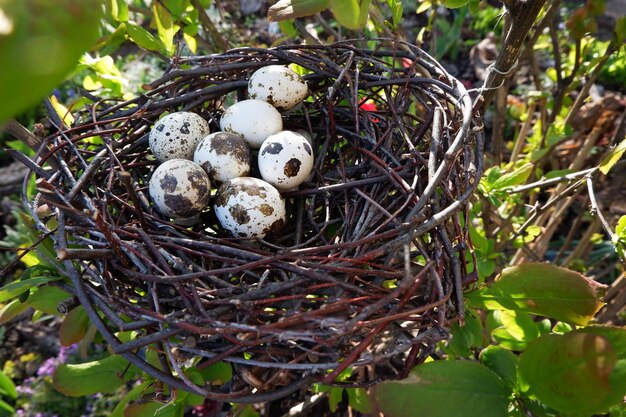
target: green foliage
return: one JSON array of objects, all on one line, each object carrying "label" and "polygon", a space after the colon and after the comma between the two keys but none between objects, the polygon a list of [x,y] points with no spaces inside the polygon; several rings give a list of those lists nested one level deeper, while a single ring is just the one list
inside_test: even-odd
[{"label": "green foliage", "polygon": [[335,17],[339,23],[349,29],[356,30],[362,28],[365,24],[367,20],[369,12],[369,7],[371,0],[330,0],[330,7]]},{"label": "green foliage", "polygon": [[626,259],[626,216],[621,216],[619,219],[615,229],[615,233],[613,238],[613,242],[620,257],[624,260]]},{"label": "green foliage", "polygon": [[517,375],[518,361],[518,357],[509,350],[500,346],[494,345],[490,345],[480,352],[479,358],[480,362],[496,374],[513,390],[518,390]]},{"label": "green foliage", "polygon": [[59,85],[75,66],[80,56],[94,44],[99,34],[99,23],[101,16],[101,3],[97,0],[85,0],[78,2],[67,0],[38,0],[24,1],[0,0],[0,13],[3,17],[3,26],[0,32],[0,61],[3,67],[0,79],[0,90],[4,96],[12,99],[0,101],[0,123],[34,105],[54,88]]},{"label": "green foliage", "polygon": [[538,263],[529,263],[504,269],[497,280],[492,285],[480,289],[467,295],[469,301],[476,307],[490,309],[506,309],[533,313],[575,324],[584,325],[590,321],[603,304],[600,299],[607,287],[576,272],[548,264]]},{"label": "green foliage", "polygon": [[16,297],[28,291],[32,288],[46,283],[51,281],[58,280],[60,277],[53,275],[47,275],[45,276],[37,276],[33,277],[23,280],[13,282],[6,285],[0,289],[0,303]]},{"label": "green foliage", "polygon": [[438,361],[426,363],[413,369],[406,380],[384,382],[373,388],[373,398],[386,417],[411,417],[416,416],[447,417],[460,414],[460,409],[465,417],[506,417],[512,392],[505,382],[493,371],[477,362],[460,360],[456,361]]},{"label": "green foliage", "polygon": [[15,410],[10,404],[6,402],[2,399],[3,397],[14,401],[17,397],[17,393],[15,385],[11,379],[7,377],[4,373],[0,371],[0,416],[12,416]]},{"label": "green foliage", "polygon": [[69,396],[81,396],[93,394],[100,392],[105,393],[113,392],[132,377],[134,373],[130,370],[128,362],[121,356],[113,355],[100,360],[78,364],[63,364],[59,366],[53,376],[54,387],[61,392]]},{"label": "green foliage", "polygon": [[458,323],[455,323],[450,330],[451,338],[446,348],[446,350],[449,354],[464,357],[470,356],[473,350],[483,346],[483,328],[481,320],[472,312],[468,312],[465,316],[465,322],[463,326]]},{"label": "green foliage", "polygon": [[79,342],[83,339],[87,332],[90,322],[86,312],[82,305],[71,310],[64,318],[59,330],[59,340],[62,346],[67,347]]},{"label": "green foliage", "polygon": [[281,21],[308,16],[324,11],[330,6],[330,0],[280,0],[270,7],[268,11],[268,19],[271,21]]},{"label": "green foliage", "polygon": [[543,336],[532,343],[520,357],[519,366],[521,376],[528,388],[528,393],[550,407],[568,415],[589,415],[608,411],[611,406],[621,401],[626,393],[626,329],[596,327],[572,331],[563,335],[552,334]]}]

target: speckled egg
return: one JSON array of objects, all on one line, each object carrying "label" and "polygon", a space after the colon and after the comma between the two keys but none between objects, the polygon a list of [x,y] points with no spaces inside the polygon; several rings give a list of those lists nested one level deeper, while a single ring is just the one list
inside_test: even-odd
[{"label": "speckled egg", "polygon": [[295,132],[289,131],[283,131],[267,138],[264,142],[259,150],[258,157],[258,162],[259,170],[263,179],[273,185],[280,190],[288,190],[296,187],[306,180],[309,176],[312,170],[314,162],[314,157],[312,148],[308,140],[303,136]]},{"label": "speckled egg", "polygon": [[248,87],[249,98],[266,101],[280,110],[287,110],[292,108],[304,100],[309,94],[307,85],[300,75],[288,67],[280,65],[270,65],[261,68],[254,72],[249,80]]},{"label": "speckled egg", "polygon": [[252,159],[250,149],[245,141],[241,136],[227,132],[215,132],[205,137],[198,145],[194,154],[193,160],[205,169],[211,180],[223,182],[236,177],[248,176],[250,172]]},{"label": "speckled egg", "polygon": [[258,149],[267,137],[282,130],[283,126],[282,117],[279,111],[266,101],[249,99],[238,102],[225,110],[220,120],[220,126],[223,131],[237,134],[243,137],[252,149]]},{"label": "speckled egg", "polygon": [[262,238],[268,234],[276,232],[282,228],[286,220],[286,212],[285,203],[280,194],[273,186],[262,180],[251,177],[239,177],[230,180],[221,185],[217,192],[216,201],[214,208],[215,213],[221,225],[235,237]]},{"label": "speckled egg", "polygon": [[191,161],[183,159],[173,159],[165,162],[157,167],[149,181],[149,194],[158,211],[167,216],[177,218],[187,218],[197,214],[207,207],[209,199],[211,187],[210,181],[208,176],[201,166]]},{"label": "speckled egg", "polygon": [[172,159],[187,159],[191,160],[198,142],[210,133],[208,122],[198,115],[191,112],[175,112],[162,117],[153,127],[149,135],[149,145],[152,152],[157,159],[161,162]]}]

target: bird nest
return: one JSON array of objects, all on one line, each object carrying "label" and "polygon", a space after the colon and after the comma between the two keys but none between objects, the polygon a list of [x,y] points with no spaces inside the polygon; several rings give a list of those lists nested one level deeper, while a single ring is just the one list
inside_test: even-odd
[{"label": "bird nest", "polygon": [[[425,52],[409,44],[379,41],[373,49],[362,49],[356,41],[323,46],[299,45],[268,49],[242,48],[215,55],[174,59],[163,77],[143,87],[148,91],[129,101],[100,100],[77,115],[73,127],[60,126],[45,137],[36,157],[28,163],[37,179],[37,193],[28,205],[38,227],[55,241],[59,271],[68,278],[64,288],[76,297],[113,351],[165,384],[212,398],[236,402],[260,402],[284,396],[315,381],[331,383],[349,366],[355,371],[347,383],[363,386],[385,379],[401,377],[431,354],[438,342],[448,337],[447,327],[463,317],[462,289],[474,277],[476,268],[467,223],[467,204],[482,172],[482,124],[463,85]],[[199,224],[182,226],[156,212],[147,192],[149,179],[157,164],[148,147],[148,131],[165,112],[192,111],[204,117],[216,132],[223,109],[246,95],[247,80],[256,69],[271,64],[296,65],[307,82],[310,94],[303,104],[282,114],[286,130],[305,130],[312,136],[315,158],[313,173],[298,189],[282,193],[287,205],[288,218],[280,232],[262,239],[234,238],[221,228],[210,206],[202,213]],[[234,366],[233,378],[227,384],[198,386],[183,373],[186,366],[207,367],[221,360]],[[132,330],[136,336],[131,341],[118,337],[119,332]],[[146,361],[146,352],[153,351],[161,361]]]}]

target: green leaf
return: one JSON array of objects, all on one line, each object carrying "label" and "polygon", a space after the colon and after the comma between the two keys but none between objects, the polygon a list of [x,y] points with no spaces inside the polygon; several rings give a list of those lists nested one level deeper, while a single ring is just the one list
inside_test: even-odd
[{"label": "green leaf", "polygon": [[0,371],[0,394],[7,396],[13,399],[17,399],[17,393],[16,388],[14,384],[11,379],[7,377],[4,373]]},{"label": "green leaf", "polygon": [[125,23],[127,32],[132,41],[142,48],[152,51],[162,51],[166,50],[164,44],[145,29],[134,22],[130,21]]},{"label": "green leaf", "polygon": [[626,239],[626,215],[620,217],[616,226],[616,231],[615,229],[616,234],[619,238]]},{"label": "green leaf", "polygon": [[[33,244],[40,240],[40,233],[36,228],[34,219],[24,212],[19,212],[19,220],[24,226],[29,238],[29,243]],[[51,260],[56,259],[56,252],[54,247],[54,243],[50,237],[46,237],[38,244],[36,250],[42,254],[47,258]],[[55,268],[47,260],[39,257],[39,265],[50,268]],[[1,116],[0,121],[1,123]]]},{"label": "green leaf", "polygon": [[165,48],[170,55],[174,53],[174,44],[173,40],[178,28],[173,22],[171,14],[162,5],[157,2],[154,2],[152,7],[159,38],[165,47]]},{"label": "green leaf", "polygon": [[456,323],[451,327],[451,338],[448,344],[447,349],[452,353],[458,356],[470,356],[472,347],[473,348],[483,347],[483,330],[481,321],[478,317],[470,312],[465,315],[465,323],[463,327]]},{"label": "green leaf", "polygon": [[496,190],[500,190],[518,185],[524,184],[527,180],[532,172],[534,167],[534,165],[530,163],[526,163],[519,167],[514,169],[514,171],[503,175],[498,178],[492,185],[492,189]]},{"label": "green leaf", "polygon": [[83,339],[89,327],[90,322],[86,312],[82,306],[78,306],[70,311],[64,318],[59,330],[59,338],[61,346],[65,346],[66,347],[78,342]]},{"label": "green leaf", "polygon": [[12,301],[0,308],[0,325],[3,325],[27,309],[30,306],[26,303],[23,303],[17,299],[12,300]]},{"label": "green leaf", "polygon": [[0,91],[3,97],[11,97],[0,101],[0,124],[12,117],[34,106],[60,84],[73,69],[81,55],[94,44],[99,35],[99,25],[102,9],[101,0],[84,0],[79,2],[72,0],[32,0],[28,1],[0,0],[0,12],[4,23],[0,32],[0,61],[2,65],[2,77],[0,77]]},{"label": "green leaf", "polygon": [[370,0],[330,0],[330,6],[334,16],[341,25],[349,29],[356,30],[362,28],[366,23],[369,11]]},{"label": "green leaf", "polygon": [[453,416],[474,417],[505,417],[509,406],[511,391],[503,381],[493,372],[481,364],[470,361],[435,361],[420,365],[413,369],[406,380],[383,382],[373,388],[372,399],[386,417],[448,417]]},{"label": "green leaf", "polygon": [[222,385],[226,383],[232,379],[233,373],[232,367],[229,363],[222,361],[218,362],[200,370],[199,371],[204,380],[210,382],[214,385]]},{"label": "green leaf", "polygon": [[528,313],[509,310],[493,311],[494,318],[500,325],[492,331],[492,335],[497,342],[502,346],[512,350],[521,350],[525,349],[528,343],[539,336],[539,330],[537,325]]},{"label": "green leaf", "polygon": [[330,411],[334,413],[336,412],[339,404],[342,400],[343,396],[344,388],[336,387],[331,387],[329,393],[329,399],[328,397]]},{"label": "green leaf", "polygon": [[155,381],[149,380],[141,383],[141,384],[134,386],[132,390],[130,391],[120,400],[111,413],[109,417],[124,417],[124,411],[129,403],[136,400],[146,393],[149,388]]},{"label": "green leaf", "polygon": [[440,0],[440,3],[444,6],[448,8],[459,8],[464,6],[471,0]]},{"label": "green leaf", "polygon": [[617,162],[621,159],[623,155],[626,150],[626,139],[625,139],[616,146],[616,147],[609,152],[599,165],[599,169],[602,173],[606,175]]},{"label": "green leaf", "polygon": [[578,325],[586,325],[603,305],[601,298],[606,290],[606,285],[598,283],[574,271],[548,264],[540,263],[529,263],[504,269],[492,285],[467,294],[467,299],[474,307],[492,310],[500,310],[505,309],[528,312]]},{"label": "green leaf", "polygon": [[[200,371],[194,368],[191,368],[184,371],[190,381],[199,386],[204,386],[205,380]],[[196,406],[200,405],[204,403],[205,397],[201,395],[192,393],[184,393],[185,397],[185,403],[188,405]],[[182,399],[181,393],[178,397]]]},{"label": "green leaf", "polygon": [[126,0],[110,0],[110,12],[113,19],[119,22],[124,22],[128,21],[129,17],[129,12],[128,5]]},{"label": "green leaf", "polygon": [[50,315],[55,315],[59,316],[61,315],[58,311],[58,304],[68,298],[71,295],[57,287],[47,286],[39,287],[36,292],[33,292],[28,299],[27,303],[34,309]]},{"label": "green leaf", "polygon": [[491,345],[481,351],[479,358],[480,362],[494,372],[514,390],[517,386],[517,375],[518,357],[509,350],[499,346]]},{"label": "green leaf", "polygon": [[612,406],[620,402],[626,393],[626,330],[622,329],[597,327],[593,330],[581,329],[562,335],[551,334],[543,336],[532,343],[520,357],[519,365],[520,375],[529,387],[529,392],[546,405],[566,414],[587,415],[605,412]]},{"label": "green leaf", "polygon": [[372,405],[367,394],[366,390],[362,388],[346,388],[345,391],[347,392],[349,401],[349,406],[353,409],[363,414],[367,414],[372,412]]},{"label": "green leaf", "polygon": [[268,9],[268,21],[280,21],[309,16],[323,11],[330,6],[330,0],[280,0]]},{"label": "green leaf", "polygon": [[558,334],[564,334],[569,332],[573,330],[572,326],[570,324],[558,321],[554,326],[552,330],[553,333]]},{"label": "green leaf", "polygon": [[615,24],[614,35],[614,39],[616,44],[621,44],[625,42],[626,42],[626,16],[622,16],[617,19]]},{"label": "green leaf", "polygon": [[10,299],[14,298],[23,293],[30,290],[31,288],[39,286],[52,281],[61,279],[57,276],[38,276],[40,277],[35,277],[25,280],[18,281],[10,283],[0,288],[0,302],[4,302]]},{"label": "green leaf", "polygon": [[0,399],[0,416],[5,417],[3,416],[10,417],[15,415],[15,409],[7,403],[4,401]]},{"label": "green leaf", "polygon": [[183,417],[184,411],[184,407],[182,404],[175,402],[171,403],[153,402],[155,401],[138,404],[130,404],[124,411],[124,417]]},{"label": "green leaf", "polygon": [[70,396],[81,396],[99,393],[108,393],[116,391],[120,386],[132,376],[132,372],[128,372],[129,363],[121,356],[113,355],[100,360],[79,364],[61,364],[57,369],[53,375],[53,385],[59,391]]}]

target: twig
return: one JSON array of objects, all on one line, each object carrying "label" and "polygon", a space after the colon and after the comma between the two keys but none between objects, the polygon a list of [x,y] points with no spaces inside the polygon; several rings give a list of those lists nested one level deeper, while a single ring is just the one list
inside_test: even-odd
[{"label": "twig", "polygon": [[504,40],[504,45],[501,50],[495,63],[488,69],[487,74],[482,90],[480,107],[482,113],[495,96],[498,89],[503,83],[505,79],[517,65],[524,41],[530,29],[534,23],[546,0],[534,0],[530,1],[514,0],[508,0],[506,3],[508,12],[511,14],[511,27]]}]

